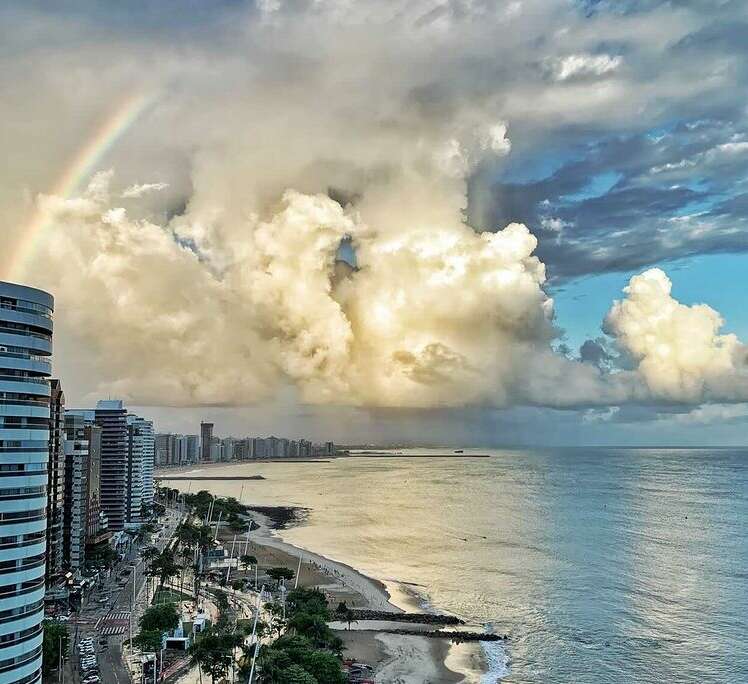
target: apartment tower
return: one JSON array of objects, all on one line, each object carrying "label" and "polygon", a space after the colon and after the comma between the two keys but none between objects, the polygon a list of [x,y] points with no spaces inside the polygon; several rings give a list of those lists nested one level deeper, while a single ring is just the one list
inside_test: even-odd
[{"label": "apartment tower", "polygon": [[0,538],[0,684],[36,684],[42,677],[42,621],[44,614],[48,466],[50,435],[50,385],[54,302],[52,296],[37,289],[0,282]]}]

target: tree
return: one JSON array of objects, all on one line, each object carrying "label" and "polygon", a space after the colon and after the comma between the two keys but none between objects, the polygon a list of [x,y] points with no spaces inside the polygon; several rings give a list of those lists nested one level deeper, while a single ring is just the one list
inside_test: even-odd
[{"label": "tree", "polygon": [[163,637],[163,633],[158,630],[141,630],[133,639],[133,645],[139,649],[144,653],[154,653],[161,649]]},{"label": "tree", "polygon": [[258,561],[254,555],[245,554],[240,557],[240,563],[243,569],[246,571],[252,566],[257,565]]},{"label": "tree", "polygon": [[264,607],[269,616],[268,630],[279,638],[286,626],[286,622],[283,616],[283,608],[282,604],[275,602],[271,603],[267,603]]},{"label": "tree", "polygon": [[139,623],[140,631],[133,639],[133,644],[143,652],[155,652],[160,650],[164,633],[176,628],[179,623],[179,616],[175,603],[166,603],[148,607],[140,619]]},{"label": "tree", "polygon": [[228,519],[228,524],[231,531],[237,534],[242,534],[248,531],[249,527],[247,523],[237,516],[233,515]]},{"label": "tree", "polygon": [[[278,684],[318,684],[319,681],[325,681],[325,684],[329,684],[324,680],[319,680],[309,673],[301,665],[293,664],[281,672],[276,680]],[[332,680],[328,683],[332,684]]]},{"label": "tree", "polygon": [[160,555],[160,552],[157,547],[153,546],[148,546],[141,551],[141,557],[145,563],[148,570],[154,559]]},{"label": "tree", "polygon": [[197,527],[189,522],[183,522],[177,529],[175,535],[180,545],[189,548],[193,548],[198,544],[199,534]]},{"label": "tree", "polygon": [[288,592],[287,601],[289,615],[298,612],[303,612],[318,615],[327,622],[330,618],[327,600],[323,592],[315,588],[299,587]]},{"label": "tree", "polygon": [[[309,639],[303,636],[286,634],[262,650],[258,659],[259,681],[274,684],[290,681],[313,681],[304,677],[309,676],[321,684],[343,684],[346,680],[341,668],[340,658],[327,651],[315,649]],[[300,677],[298,680],[288,678],[292,676]],[[246,667],[248,661],[245,657],[244,666]],[[251,666],[251,657],[248,662]],[[306,676],[299,673],[305,672]]]},{"label": "tree", "polygon": [[170,548],[165,548],[159,555],[152,560],[148,574],[159,578],[159,590],[162,590],[167,580],[179,574],[180,569],[175,560],[173,552]]},{"label": "tree", "polygon": [[341,668],[340,660],[336,656],[329,652],[322,650],[312,650],[306,652],[302,658],[301,664],[305,670],[315,678],[318,682],[326,684],[344,684],[347,680]]},{"label": "tree", "polygon": [[43,670],[46,676],[58,667],[61,653],[63,654],[67,653],[69,641],[69,633],[66,625],[60,622],[49,620],[43,620],[43,642],[42,646],[43,658]]},{"label": "tree", "polygon": [[184,574],[186,570],[192,566],[191,562],[194,556],[192,548],[186,546],[181,549],[179,554],[182,560],[180,567],[180,593],[182,593],[184,584]]},{"label": "tree", "polygon": [[293,615],[288,621],[288,627],[294,630],[299,634],[308,638],[314,647],[319,648],[325,648],[334,651],[339,651],[342,645],[341,641],[334,634],[323,618],[318,615],[300,612]]},{"label": "tree", "polygon": [[139,624],[141,631],[151,631],[156,630],[160,632],[165,632],[176,628],[179,623],[179,615],[175,603],[165,603],[148,607],[140,619]]},{"label": "tree", "polygon": [[355,614],[351,608],[347,606],[346,601],[340,602],[335,610],[335,616],[339,621],[347,622],[349,631],[350,630],[352,622],[357,622],[355,619]]},{"label": "tree", "polygon": [[295,576],[295,572],[291,569],[283,567],[275,567],[267,570],[267,575],[275,581],[276,589],[282,580],[292,580]]},{"label": "tree", "polygon": [[195,640],[189,650],[190,662],[192,666],[196,665],[209,674],[213,682],[225,676],[233,661],[233,655],[234,649],[240,646],[244,639],[240,635],[231,633],[212,626],[203,631]]}]

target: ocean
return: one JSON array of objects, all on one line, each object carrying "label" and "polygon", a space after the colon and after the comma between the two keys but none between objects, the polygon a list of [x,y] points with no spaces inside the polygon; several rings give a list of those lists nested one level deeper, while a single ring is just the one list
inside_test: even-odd
[{"label": "ocean", "polygon": [[511,637],[505,646],[488,649],[492,669],[483,682],[550,684],[697,683],[748,683],[748,449],[588,449],[474,450],[491,458],[413,458],[409,453],[430,453],[423,449],[404,451],[400,457],[335,459],[325,463],[249,463],[211,470],[211,474],[261,474],[266,481],[192,483],[192,492],[202,487],[220,495],[242,496],[245,503],[308,507],[309,514],[300,525],[281,532],[283,539],[343,562],[390,584],[397,582],[435,610],[446,611]]}]

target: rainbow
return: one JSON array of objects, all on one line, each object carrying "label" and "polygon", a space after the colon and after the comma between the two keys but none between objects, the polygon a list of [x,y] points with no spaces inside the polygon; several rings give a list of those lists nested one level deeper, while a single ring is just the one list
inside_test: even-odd
[{"label": "rainbow", "polygon": [[[153,102],[155,98],[155,93],[140,93],[127,98],[103,121],[94,134],[78,152],[52,187],[46,194],[64,198],[70,198],[93,173],[102,158]],[[50,219],[41,202],[37,202],[34,212],[10,261],[8,272],[9,280],[18,281],[23,278],[27,267],[50,225]]]}]

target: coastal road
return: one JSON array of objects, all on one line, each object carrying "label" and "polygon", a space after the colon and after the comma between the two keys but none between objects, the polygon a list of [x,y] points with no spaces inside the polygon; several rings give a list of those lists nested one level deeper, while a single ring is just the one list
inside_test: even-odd
[{"label": "coastal road", "polygon": [[[133,545],[125,558],[114,567],[109,578],[90,592],[79,612],[69,623],[73,643],[90,636],[96,645],[101,681],[106,684],[129,684],[131,679],[122,657],[122,644],[129,636],[131,619],[133,634],[137,631],[137,620],[146,607],[140,600],[145,582],[144,565],[139,556],[141,547]],[[182,516],[168,509],[162,519],[163,529],[153,537],[153,545],[160,550],[164,549],[171,540]],[[72,682],[79,682],[80,678],[77,669],[77,653],[73,649],[73,675]],[[133,593],[136,599],[133,605]]]}]

